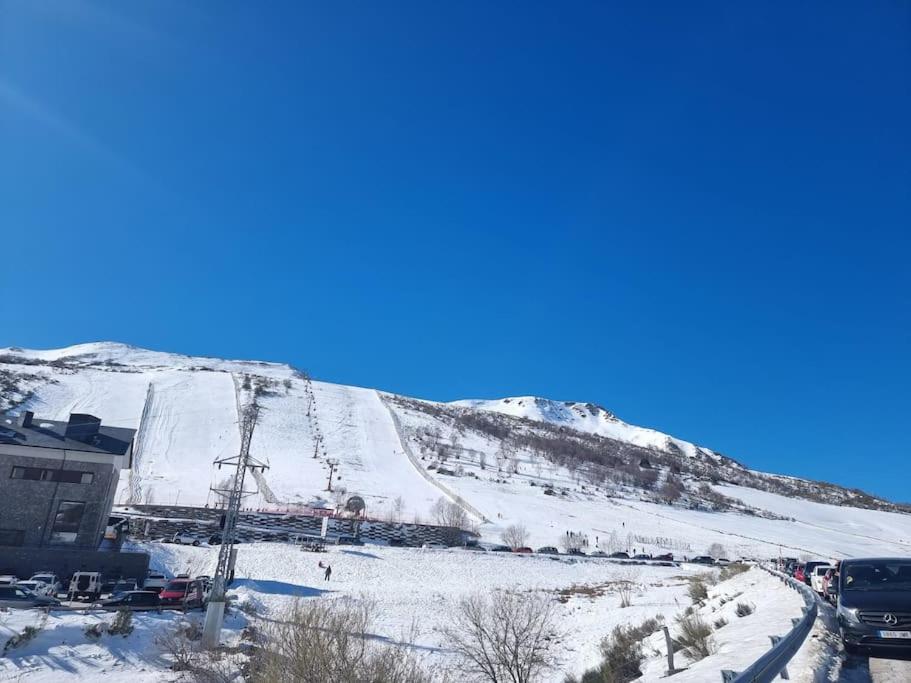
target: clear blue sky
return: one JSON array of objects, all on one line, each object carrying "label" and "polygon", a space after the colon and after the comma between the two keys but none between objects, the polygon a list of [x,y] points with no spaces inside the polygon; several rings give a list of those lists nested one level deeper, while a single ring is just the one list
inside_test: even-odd
[{"label": "clear blue sky", "polygon": [[288,361],[325,380],[370,386],[436,400],[530,394],[601,403],[625,419],[706,444],[761,469],[832,480],[909,500],[911,379],[911,133],[911,5],[896,1],[794,3],[429,2],[44,2],[0,0],[0,346],[54,347],[103,338],[183,353]]}]

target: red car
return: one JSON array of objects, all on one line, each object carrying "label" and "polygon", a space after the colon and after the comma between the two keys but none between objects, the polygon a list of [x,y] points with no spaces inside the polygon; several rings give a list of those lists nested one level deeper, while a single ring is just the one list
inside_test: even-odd
[{"label": "red car", "polygon": [[801,564],[796,569],[793,575],[794,579],[802,583],[806,583],[805,565]]},{"label": "red car", "polygon": [[532,549],[528,547],[518,547],[513,550],[514,553],[519,553],[526,554],[533,553]]},{"label": "red car", "polygon": [[159,594],[160,604],[165,605],[172,605],[182,603],[186,595],[190,583],[190,579],[174,579],[169,581]]}]

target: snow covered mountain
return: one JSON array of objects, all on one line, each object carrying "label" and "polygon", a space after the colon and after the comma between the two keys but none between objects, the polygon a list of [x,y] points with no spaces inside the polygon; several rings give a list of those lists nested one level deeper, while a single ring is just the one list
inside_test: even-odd
[{"label": "snow covered mountain", "polygon": [[488,400],[459,400],[451,404],[567,427],[577,431],[590,433],[647,448],[662,450],[675,447],[688,457],[696,457],[698,453],[713,454],[707,449],[701,448],[689,442],[671,437],[658,431],[625,423],[603,407],[591,403],[563,402],[532,396]]},{"label": "snow covered mountain", "polygon": [[72,412],[91,412],[107,424],[138,429],[134,467],[123,475],[117,498],[118,504],[210,504],[228,473],[213,467],[213,461],[238,452],[238,414],[245,404],[254,400],[261,408],[250,451],[271,468],[256,477],[257,494],[247,501],[250,507],[278,510],[337,505],[354,493],[364,497],[370,517],[433,521],[441,498],[459,504],[487,539],[495,540],[506,525],[523,524],[535,545],[557,545],[569,530],[607,548],[623,533],[626,546],[698,554],[711,542],[725,543],[732,554],[772,554],[780,546],[795,554],[806,552],[840,555],[911,551],[911,515],[893,503],[835,485],[755,472],[707,448],[623,422],[600,406],[527,397],[488,401],[428,402],[367,389],[316,381],[287,364],[212,359],[151,351],[106,341],[46,351],[0,348],[0,413],[31,409],[39,418],[64,419]]}]

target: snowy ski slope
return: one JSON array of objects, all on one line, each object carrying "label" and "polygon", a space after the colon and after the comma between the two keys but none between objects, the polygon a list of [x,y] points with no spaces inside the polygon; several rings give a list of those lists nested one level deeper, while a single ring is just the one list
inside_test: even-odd
[{"label": "snowy ski slope", "polygon": [[[487,540],[498,540],[501,530],[511,524],[524,524],[532,546],[558,545],[568,530],[588,536],[590,546],[614,544],[626,549],[674,552],[677,556],[702,554],[710,543],[721,542],[732,556],[812,555],[826,557],[911,553],[911,519],[909,515],[820,504],[741,487],[721,486],[716,490],[753,507],[757,514],[703,512],[644,501],[636,492],[587,489],[574,474],[531,453],[517,452],[518,472],[509,476],[496,472],[499,443],[472,430],[457,435],[431,414],[411,409],[374,390],[313,381],[286,365],[193,357],[148,351],[109,342],[49,351],[0,350],[5,371],[40,377],[23,383],[32,396],[19,409],[32,409],[38,418],[65,419],[70,412],[90,412],[111,425],[139,428],[134,469],[122,477],[117,501],[193,504],[212,503],[211,489],[230,474],[212,467],[214,460],[236,454],[238,446],[237,387],[248,374],[261,384],[260,415],[250,453],[271,465],[259,482],[259,494],[246,501],[249,507],[279,510],[302,505],[333,505],[353,493],[365,497],[369,516],[388,516],[399,498],[402,520],[429,519],[431,507],[440,497],[463,501]],[[469,406],[554,423],[656,447],[672,437],[622,423],[606,411],[593,406],[524,398],[490,402],[461,402]],[[459,439],[459,456],[447,466],[457,471],[442,474],[434,468],[419,435],[436,430],[446,443]],[[338,462],[332,493],[326,491],[330,458]],[[696,445],[676,441],[684,456],[696,452]],[[545,484],[563,491],[561,495],[544,495]]]}]

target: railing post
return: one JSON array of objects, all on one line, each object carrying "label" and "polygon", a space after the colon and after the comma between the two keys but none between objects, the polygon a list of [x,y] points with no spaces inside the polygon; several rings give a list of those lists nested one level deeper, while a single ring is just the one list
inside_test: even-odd
[{"label": "railing post", "polygon": [[[779,673],[781,678],[785,680],[790,680],[786,665],[784,666]],[[782,640],[782,636],[774,635],[770,637],[773,648]],[[793,620],[798,623],[801,620]]]},{"label": "railing post", "polygon": [[674,665],[674,655],[673,642],[667,626],[662,626],[666,642],[667,650],[668,667],[667,674],[669,676],[677,672]]}]

